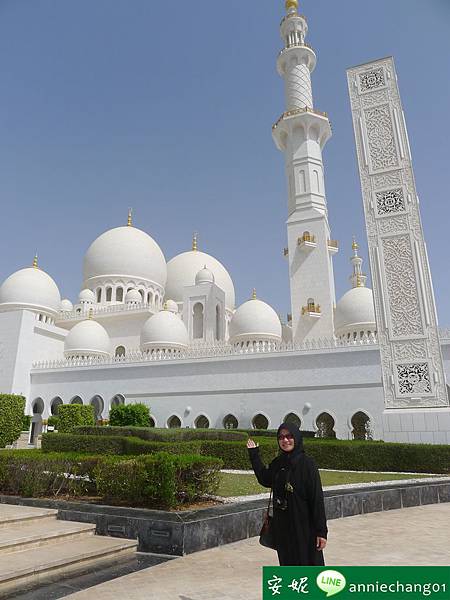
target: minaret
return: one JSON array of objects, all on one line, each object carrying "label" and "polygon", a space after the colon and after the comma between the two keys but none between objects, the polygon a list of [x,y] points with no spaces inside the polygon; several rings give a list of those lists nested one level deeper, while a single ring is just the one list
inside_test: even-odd
[{"label": "minaret", "polygon": [[354,237],[353,239],[352,246],[353,254],[350,260],[351,264],[352,262],[353,270],[352,274],[349,278],[353,288],[358,287],[365,287],[367,276],[362,273],[362,266],[363,260],[358,254],[359,245]]},{"label": "minaret", "polygon": [[285,155],[286,172],[288,184],[288,247],[284,254],[288,255],[291,297],[293,342],[322,338],[331,338],[334,334],[333,313],[335,305],[335,296],[332,255],[337,252],[337,242],[330,239],[323,170],[322,149],[331,135],[331,129],[327,114],[314,110],[311,83],[311,74],[316,64],[316,54],[305,41],[308,29],[306,18],[298,13],[298,0],[286,0],[287,13],[281,23],[281,34],[284,44],[277,61],[278,72],[285,80],[286,109],[273,128],[273,137],[277,146]]}]

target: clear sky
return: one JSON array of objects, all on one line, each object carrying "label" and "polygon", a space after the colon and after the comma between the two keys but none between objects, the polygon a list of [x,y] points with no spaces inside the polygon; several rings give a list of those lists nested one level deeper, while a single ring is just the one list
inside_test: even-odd
[{"label": "clear sky", "polygon": [[[281,43],[278,25],[285,11],[282,0],[245,0],[173,2],[155,0],[0,0],[0,193],[2,212],[0,279],[31,263],[37,249],[41,267],[54,277],[63,296],[75,301],[80,291],[83,255],[91,242],[106,229],[125,224],[129,205],[134,208],[134,223],[154,237],[168,259],[191,246],[192,231],[199,231],[199,248],[222,260],[233,278],[239,303],[250,297],[252,287],[283,316],[290,311],[287,263],[281,254],[286,241],[287,198],[283,157],[271,140],[271,126],[284,109],[283,86],[274,66]],[[394,55],[408,128],[441,326],[450,325],[450,276],[448,267],[450,140],[450,0],[344,0],[304,0],[300,10],[307,15],[310,30],[308,40],[319,56],[312,82],[316,109],[328,111],[334,132],[324,151],[325,173],[332,237],[339,240],[341,249],[334,262],[338,298],[348,289],[352,233],[361,241],[362,254],[366,259],[366,242],[345,71],[350,66],[389,55]]]}]

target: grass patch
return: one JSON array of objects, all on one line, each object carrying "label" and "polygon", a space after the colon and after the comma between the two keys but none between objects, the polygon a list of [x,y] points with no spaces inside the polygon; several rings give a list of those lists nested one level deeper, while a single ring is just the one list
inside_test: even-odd
[{"label": "grass patch", "polygon": [[[423,474],[413,475],[378,473],[354,472],[338,472],[320,471],[321,478],[323,486],[339,485],[344,484],[399,480],[411,478],[425,478],[432,476]],[[254,474],[240,474],[220,473],[220,483],[217,495],[224,497],[250,495],[267,492],[270,490],[259,485]]]}]

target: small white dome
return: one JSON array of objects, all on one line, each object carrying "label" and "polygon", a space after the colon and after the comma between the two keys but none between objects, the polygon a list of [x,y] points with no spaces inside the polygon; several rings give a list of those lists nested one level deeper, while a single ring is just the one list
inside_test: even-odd
[{"label": "small white dome", "polygon": [[146,232],[131,226],[113,228],[105,232],[96,239],[90,246],[85,255],[83,269],[85,286],[89,285],[90,280],[105,278],[124,277],[133,280],[137,279],[155,283],[160,286],[165,287],[167,273],[166,262],[163,254],[157,243]]},{"label": "small white dome", "polygon": [[192,250],[178,255],[171,259],[167,264],[167,273],[166,296],[178,303],[183,302],[183,292],[185,287],[194,285],[197,273],[207,265],[209,270],[213,273],[216,285],[224,291],[226,308],[233,311],[235,304],[235,292],[232,280],[228,272],[222,264],[215,258],[203,252],[196,250]]},{"label": "small white dome", "polygon": [[236,343],[248,341],[273,341],[280,342],[282,338],[282,328],[280,320],[274,309],[266,303],[257,299],[251,299],[238,307],[231,320],[229,328],[230,338],[230,343]]},{"label": "small white dome", "polygon": [[64,354],[66,358],[74,357],[99,356],[109,357],[111,353],[111,344],[109,336],[105,328],[94,320],[89,319],[77,323],[69,332],[65,339],[64,348]]},{"label": "small white dome", "polygon": [[71,301],[67,299],[63,299],[61,302],[60,306],[60,310],[64,312],[71,312],[73,309],[73,305]]},{"label": "small white dome", "polygon": [[349,333],[356,333],[359,335],[361,331],[367,332],[368,331],[374,332],[376,328],[373,294],[371,289],[366,287],[354,287],[345,293],[339,301],[336,307],[334,323],[335,323],[335,332],[337,336],[343,335]]},{"label": "small white dome", "polygon": [[170,299],[164,302],[165,310],[169,311],[173,313],[178,314],[178,307],[177,303]]},{"label": "small white dome", "polygon": [[135,288],[128,291],[125,296],[125,303],[128,304],[128,303],[133,304],[138,303],[142,303],[142,297],[140,293],[137,289],[136,290]]},{"label": "small white dome", "polygon": [[195,283],[196,285],[203,284],[211,284],[215,282],[214,274],[205,265],[196,275],[195,279]]},{"label": "small white dome", "polygon": [[79,297],[79,302],[82,303],[95,303],[96,299],[95,295],[93,291],[89,289],[84,289],[80,292]]},{"label": "small white dome", "polygon": [[141,349],[144,351],[154,349],[166,350],[170,349],[175,350],[180,350],[186,348],[189,343],[189,339],[186,327],[179,316],[168,310],[163,310],[149,318],[145,323],[141,331]]},{"label": "small white dome", "polygon": [[54,316],[60,310],[61,298],[59,290],[53,279],[44,271],[36,267],[30,267],[19,270],[12,274],[4,281],[0,287],[0,311],[24,309],[35,311],[48,313]]}]

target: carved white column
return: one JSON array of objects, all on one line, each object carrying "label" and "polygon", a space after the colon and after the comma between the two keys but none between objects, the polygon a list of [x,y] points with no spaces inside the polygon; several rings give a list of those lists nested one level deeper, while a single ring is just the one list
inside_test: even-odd
[{"label": "carved white column", "polygon": [[448,408],[449,404],[437,326],[437,321],[431,276],[423,233],[406,128],[393,59],[386,58],[349,69],[347,73],[366,223],[381,357],[386,414],[395,409],[412,409]]}]

